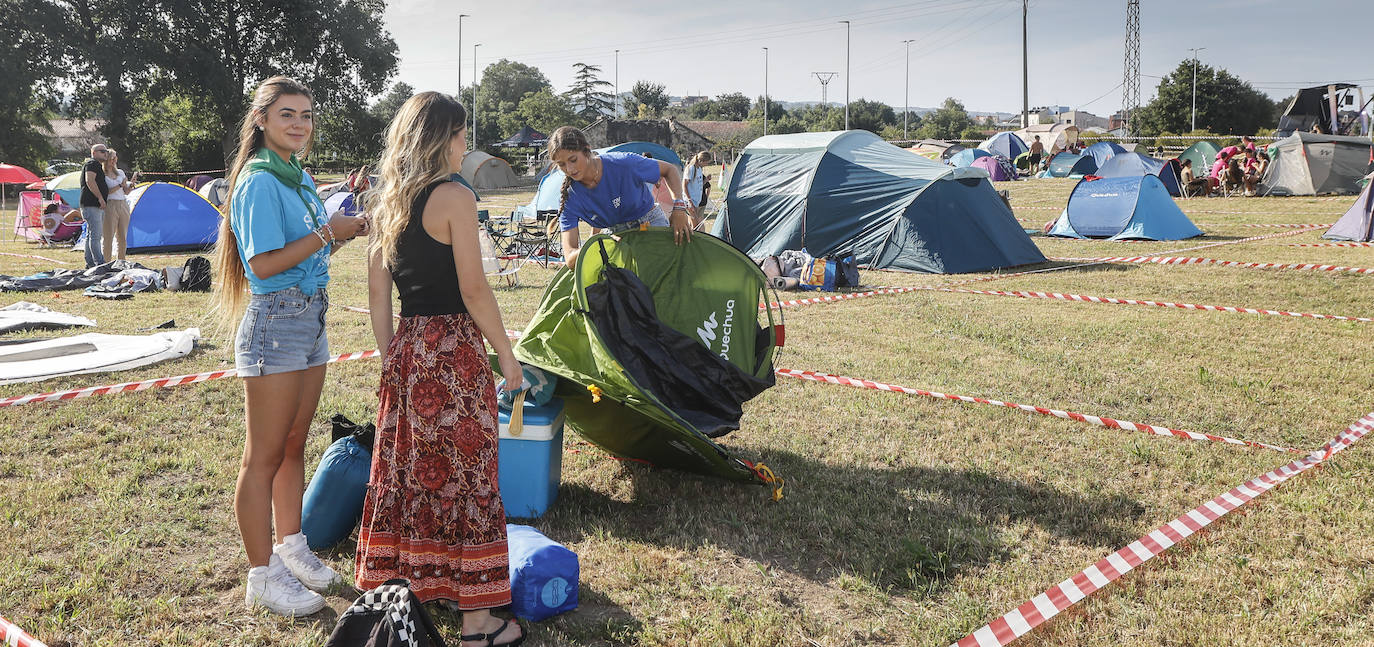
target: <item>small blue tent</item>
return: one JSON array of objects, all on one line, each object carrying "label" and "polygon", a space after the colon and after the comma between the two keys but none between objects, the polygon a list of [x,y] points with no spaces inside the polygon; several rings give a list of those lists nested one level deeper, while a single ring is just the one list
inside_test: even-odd
[{"label": "small blue tent", "polygon": [[358,216],[360,211],[359,207],[361,206],[355,198],[355,194],[345,190],[341,190],[333,193],[323,200],[326,209],[326,213],[332,214],[342,209],[345,215],[352,216]]},{"label": "small blue tent", "polygon": [[1171,196],[1181,196],[1179,178],[1176,169],[1177,162],[1161,160],[1137,153],[1119,153],[1100,167],[1095,174],[1101,177],[1137,177],[1147,175],[1152,175],[1159,178]]},{"label": "small blue tent", "polygon": [[1086,175],[1096,173],[1098,166],[1091,156],[1065,153],[1061,152],[1053,157],[1048,166],[1047,173],[1050,177],[1062,178],[1067,177],[1076,177],[1080,178]]},{"label": "small blue tent", "polygon": [[1093,158],[1097,167],[1100,168],[1109,160],[1116,155],[1122,153],[1127,152],[1125,148],[1115,143],[1106,141],[1100,141],[1084,149],[1083,155]]},{"label": "small blue tent", "polygon": [[992,153],[979,148],[968,148],[960,151],[949,158],[948,163],[953,166],[960,168],[970,167],[976,159],[992,155]]},{"label": "small blue tent", "polygon": [[[547,171],[539,181],[536,193],[530,203],[516,210],[521,217],[532,220],[538,212],[557,211],[561,200],[561,188],[566,175],[553,164],[550,164]],[[635,141],[593,150],[597,154],[610,152],[641,153],[647,152],[655,159],[675,163],[680,169],[684,166],[681,158],[672,150],[652,142]]]},{"label": "small blue tent", "polygon": [[676,152],[666,147],[656,143],[640,141],[633,141],[595,150],[599,153],[614,152],[643,154],[647,152],[655,159],[671,162],[680,168],[684,168],[684,163]]},{"label": "small blue tent", "polygon": [[128,196],[131,213],[127,242],[128,252],[186,251],[208,248],[216,242],[221,216],[219,210],[201,195],[180,184],[156,182],[138,185]]},{"label": "small blue tent", "polygon": [[1029,147],[1016,133],[1009,132],[999,132],[979,145],[979,148],[1013,161],[1020,155],[1029,151]]},{"label": "small blue tent", "polygon": [[859,264],[874,268],[933,273],[975,272],[1044,261],[1043,257],[988,181],[985,170],[952,168],[901,149],[864,130],[770,135],[755,140],[744,149],[729,180],[724,207],[712,232],[755,258],[801,248],[816,256],[854,253]]},{"label": "small blue tent", "polygon": [[1048,234],[1071,238],[1177,240],[1198,236],[1203,234],[1176,205],[1159,179],[1151,174],[1137,177],[1119,177],[1080,181],[1071,193],[1068,205]]}]

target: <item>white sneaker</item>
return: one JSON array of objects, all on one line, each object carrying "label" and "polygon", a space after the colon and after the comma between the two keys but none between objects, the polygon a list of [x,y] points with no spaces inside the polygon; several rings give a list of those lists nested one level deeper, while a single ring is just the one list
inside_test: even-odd
[{"label": "white sneaker", "polygon": [[248,608],[264,608],[276,614],[287,616],[298,616],[312,614],[322,609],[326,603],[325,599],[317,593],[306,589],[288,569],[278,555],[274,554],[270,558],[269,565],[251,568],[248,575],[245,599],[245,603]]},{"label": "white sneaker", "polygon": [[320,560],[309,548],[306,536],[299,532],[285,538],[281,544],[274,545],[273,552],[299,581],[311,590],[323,593],[332,585],[340,581],[340,576],[331,568]]}]

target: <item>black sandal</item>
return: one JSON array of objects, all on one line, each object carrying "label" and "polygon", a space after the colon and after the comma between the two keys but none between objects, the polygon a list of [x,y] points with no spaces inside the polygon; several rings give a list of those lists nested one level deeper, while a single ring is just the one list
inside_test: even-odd
[{"label": "black sandal", "polygon": [[502,625],[492,632],[466,635],[460,635],[460,642],[482,641],[486,641],[485,647],[515,647],[522,644],[526,637],[523,626],[520,636],[508,643],[495,643],[496,638],[508,627],[512,620],[508,619],[503,621]]}]

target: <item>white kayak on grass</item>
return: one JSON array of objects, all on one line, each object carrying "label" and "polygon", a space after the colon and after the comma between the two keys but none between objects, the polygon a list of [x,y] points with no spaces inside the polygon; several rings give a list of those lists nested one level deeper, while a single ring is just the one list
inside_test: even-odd
[{"label": "white kayak on grass", "polygon": [[20,301],[0,309],[0,333],[37,328],[57,328],[77,326],[95,326],[97,322],[85,317],[54,311],[40,305],[24,301]]},{"label": "white kayak on grass", "polygon": [[91,333],[67,337],[0,346],[0,384],[40,381],[62,376],[127,370],[185,356],[190,353],[200,335],[198,328],[190,328],[182,331],[172,331],[146,335],[114,335]]}]

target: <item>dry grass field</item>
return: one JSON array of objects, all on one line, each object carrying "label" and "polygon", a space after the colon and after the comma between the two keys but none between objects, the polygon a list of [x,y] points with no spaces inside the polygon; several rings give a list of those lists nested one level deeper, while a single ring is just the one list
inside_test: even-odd
[{"label": "dry grass field", "polygon": [[[616,461],[568,436],[559,500],[535,526],[580,554],[580,609],[528,628],[533,645],[947,645],[1201,502],[1293,459],[1293,453],[1109,429],[997,407],[781,378],[776,386],[747,404],[742,429],[721,440],[738,457],[764,462],[786,479],[785,498],[774,503],[765,489]],[[321,645],[355,591],[336,590],[326,611],[298,621],[248,612],[241,606],[245,561],[230,506],[243,435],[241,383],[230,380],[0,410],[0,613],[54,647],[134,645]],[[943,392],[1011,401],[1310,450],[1317,448],[1374,407],[1374,323],[925,291],[787,309],[787,344],[776,364]],[[1277,488],[1078,604],[1018,642],[1025,645],[1369,645],[1374,638],[1374,440]],[[1082,295],[1374,317],[1374,276],[1335,272],[1105,263],[969,283],[973,290],[1070,292]],[[1310,262],[1374,268],[1374,248],[1295,247],[1320,241],[1320,230],[1236,244],[1239,239],[1290,230],[1245,225],[1335,222],[1352,198],[1198,198],[1178,203],[1208,235],[1191,241],[1129,244],[1033,238],[1048,257],[1144,256],[1219,242],[1226,244],[1175,254],[1247,262]],[[66,292],[4,295],[96,319],[99,332],[128,333],[172,319],[205,335],[195,352],[181,360],[127,372],[0,387],[0,397],[231,367],[227,328],[215,324],[203,294],[155,293],[110,303]],[[333,364],[306,455],[311,470],[328,443],[327,418],[336,411],[362,421],[375,415],[378,361]],[[367,304],[362,246],[353,244],[334,258],[329,333],[333,353],[372,348],[367,318],[336,306]],[[1030,229],[1057,215],[1074,184],[1066,179],[999,183]],[[519,287],[496,290],[508,328],[523,328],[554,273],[527,265]],[[866,285],[935,286],[975,277],[864,272]],[[6,241],[0,252],[42,255],[79,266],[81,254]],[[48,261],[0,255],[0,275],[52,269]],[[483,206],[499,212],[530,198],[528,189],[484,195]],[[347,540],[325,556],[338,570],[351,574],[355,544]],[[456,646],[457,617],[440,612],[439,619]],[[181,264],[182,257],[136,259],[152,267]]]}]

